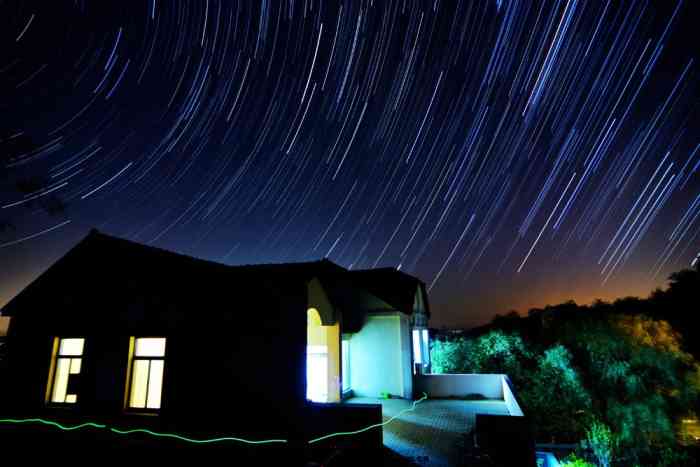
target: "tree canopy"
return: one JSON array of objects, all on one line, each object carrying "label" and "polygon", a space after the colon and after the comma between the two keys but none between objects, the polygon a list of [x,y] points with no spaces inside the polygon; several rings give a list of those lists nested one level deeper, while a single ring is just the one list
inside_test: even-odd
[{"label": "tree canopy", "polygon": [[491,324],[472,331],[469,338],[435,339],[431,351],[433,371],[449,373],[507,373],[513,381],[524,411],[533,419],[537,440],[541,442],[581,442],[590,460],[598,465],[692,465],[688,452],[679,447],[690,440],[684,434],[700,412],[700,367],[698,356],[697,327],[688,325],[700,309],[700,270],[685,270],[671,275],[668,289],[655,291],[646,299],[627,297],[611,303],[598,301],[587,307],[570,302],[533,310],[524,317],[514,313],[496,318]]}]

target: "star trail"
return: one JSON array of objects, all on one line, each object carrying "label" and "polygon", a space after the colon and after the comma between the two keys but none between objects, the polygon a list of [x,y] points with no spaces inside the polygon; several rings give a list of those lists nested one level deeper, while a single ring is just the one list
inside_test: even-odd
[{"label": "star trail", "polygon": [[481,324],[497,313],[569,299],[588,304],[592,299],[645,294],[664,283],[667,274],[689,265],[700,249],[700,142],[697,5],[690,1],[381,1],[363,0],[151,1],[144,2],[6,1],[0,3],[0,303],[5,303],[92,228],[140,242],[230,264],[305,261],[326,257],[350,269],[392,266],[421,278],[429,286],[435,326]]}]

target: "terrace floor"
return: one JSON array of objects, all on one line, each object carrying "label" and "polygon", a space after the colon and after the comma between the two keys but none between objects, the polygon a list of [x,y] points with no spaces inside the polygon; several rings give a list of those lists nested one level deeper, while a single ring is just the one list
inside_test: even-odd
[{"label": "terrace floor", "polygon": [[[509,415],[504,401],[496,400],[470,401],[449,399],[429,399],[416,404],[415,410],[403,413],[390,423],[383,427],[383,437],[385,446],[415,464],[422,466],[443,466],[458,465],[462,444],[462,435],[470,431],[474,424],[476,413],[500,415]],[[381,404],[384,422],[402,411],[411,408],[413,402],[402,399],[385,399],[356,397],[347,400],[346,403]]]}]

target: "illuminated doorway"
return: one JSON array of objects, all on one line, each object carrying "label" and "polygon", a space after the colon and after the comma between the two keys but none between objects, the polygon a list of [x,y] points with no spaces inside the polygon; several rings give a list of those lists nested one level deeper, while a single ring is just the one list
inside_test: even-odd
[{"label": "illuminated doorway", "polygon": [[327,346],[321,345],[309,345],[307,348],[307,398],[315,402],[326,402],[328,398],[328,353]]},{"label": "illuminated doorway", "polygon": [[310,307],[307,311],[307,340],[306,375],[307,385],[306,398],[315,402],[336,402],[340,400],[340,367],[339,363],[340,345],[339,324],[323,326],[318,310]]}]

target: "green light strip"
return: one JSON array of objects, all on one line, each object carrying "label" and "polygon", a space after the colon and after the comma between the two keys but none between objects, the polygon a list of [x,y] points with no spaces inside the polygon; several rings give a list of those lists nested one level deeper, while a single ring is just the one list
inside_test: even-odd
[{"label": "green light strip", "polygon": [[62,430],[67,431],[71,431],[89,427],[92,427],[101,429],[105,429],[106,425],[89,422],[73,426],[68,426],[60,424],[56,422],[38,418],[29,418],[27,419],[0,419],[0,423],[11,423],[16,424],[29,423],[42,424],[51,426],[56,427]]},{"label": "green light strip", "polygon": [[146,429],[139,429],[121,430],[114,428],[109,428],[112,432],[123,435],[128,435],[134,433],[145,433],[157,437],[171,438],[196,444],[206,444],[227,441],[235,441],[250,444],[262,444],[287,443],[287,440],[281,439],[260,440],[258,441],[232,437],[223,437],[199,440],[175,434],[154,432]]},{"label": "green light strip", "polygon": [[0,419],[0,424],[23,424],[28,423],[41,424],[55,427],[65,431],[71,431],[91,427],[99,429],[104,429],[116,434],[125,435],[129,435],[135,433],[144,433],[156,437],[171,438],[195,444],[203,444],[220,442],[225,441],[235,441],[250,444],[260,444],[287,443],[287,440],[280,439],[262,440],[258,441],[232,437],[224,437],[199,440],[171,433],[164,433],[156,432],[146,429],[138,429],[122,430],[102,424],[89,422],[71,426],[63,425],[59,423],[48,420],[37,418],[29,418],[27,419]]},{"label": "green light strip", "polygon": [[[249,440],[241,438],[231,437],[224,437],[205,439],[196,439],[187,437],[172,433],[162,433],[140,428],[134,429],[123,430],[108,426],[104,424],[89,422],[71,426],[65,425],[49,420],[38,418],[14,419],[7,418],[5,419],[0,419],[0,424],[41,424],[58,428],[64,431],[72,431],[90,427],[98,429],[103,429],[119,435],[128,435],[136,433],[144,433],[155,437],[170,438],[195,444],[207,444],[228,441],[234,441],[253,445],[283,443],[288,443],[288,440],[281,439],[259,440]],[[332,437],[340,436],[353,435],[368,431],[374,428],[386,426],[401,415],[414,410],[417,404],[427,399],[427,394],[424,393],[422,398],[413,402],[411,407],[403,410],[398,413],[385,422],[368,426],[368,427],[355,431],[331,433],[308,441],[308,444],[313,444]]]},{"label": "green light strip", "polygon": [[385,426],[404,413],[406,413],[415,410],[416,405],[426,399],[427,399],[427,394],[423,392],[423,397],[420,399],[412,403],[412,407],[403,410],[398,413],[385,422],[375,424],[359,430],[348,432],[341,432],[333,433],[316,438],[308,441],[309,444],[315,443],[332,437],[338,436],[349,435],[353,435],[368,431],[373,428]]}]

